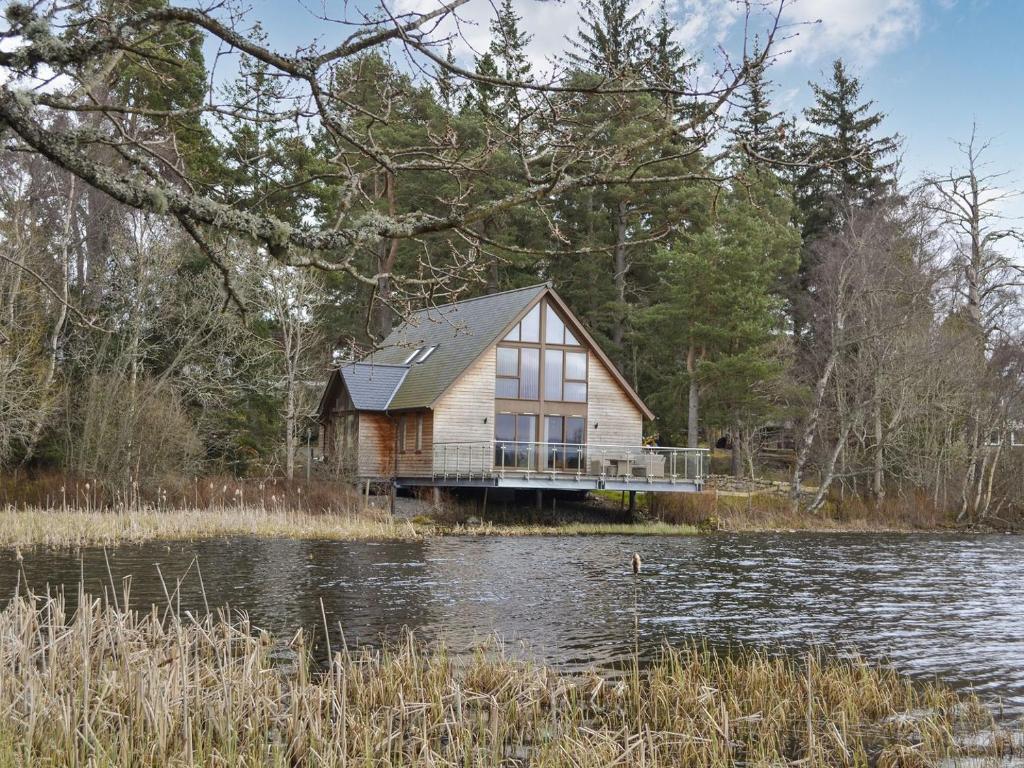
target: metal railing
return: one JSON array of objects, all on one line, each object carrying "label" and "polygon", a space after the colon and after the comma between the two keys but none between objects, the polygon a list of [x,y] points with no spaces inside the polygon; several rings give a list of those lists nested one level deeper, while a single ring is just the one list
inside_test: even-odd
[{"label": "metal railing", "polygon": [[709,467],[709,450],[639,445],[607,445],[510,441],[493,440],[472,442],[439,442],[433,444],[433,476],[447,479],[471,479],[515,474],[531,476],[574,477],[667,482],[705,482]]}]

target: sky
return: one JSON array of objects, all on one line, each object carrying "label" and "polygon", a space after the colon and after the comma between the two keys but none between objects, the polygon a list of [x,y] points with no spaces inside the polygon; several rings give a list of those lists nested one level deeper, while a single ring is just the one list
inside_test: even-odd
[{"label": "sky", "polygon": [[[993,142],[986,155],[992,170],[1010,171],[1000,182],[1001,187],[1024,188],[1024,0],[794,0],[785,13],[787,39],[782,42],[771,76],[777,86],[776,97],[781,107],[797,114],[812,98],[807,82],[823,80],[834,58],[843,57],[863,83],[863,94],[887,115],[883,129],[903,136],[903,180],[911,182],[928,172],[943,172],[958,163],[955,141],[968,138],[976,122],[978,136]],[[355,19],[370,0],[250,0],[253,18],[259,18],[274,45],[287,49],[316,38],[326,45],[346,32],[344,27],[324,22],[321,16]],[[739,4],[733,0],[667,0],[680,43],[702,56],[709,70],[720,60],[719,45],[735,56],[741,51],[744,18]],[[533,36],[529,52],[537,68],[549,70],[551,57],[563,50],[578,24],[579,0],[515,0],[526,31]],[[487,24],[497,0],[472,0],[462,8],[453,52],[462,63],[469,63],[488,42]],[[386,0],[392,12],[434,9],[439,0]],[[1024,218],[1023,198],[1004,204],[1007,215]],[[763,16],[751,25],[751,31],[768,22]],[[637,0],[638,5],[652,6],[655,0]],[[436,34],[455,30],[450,25]]]}]

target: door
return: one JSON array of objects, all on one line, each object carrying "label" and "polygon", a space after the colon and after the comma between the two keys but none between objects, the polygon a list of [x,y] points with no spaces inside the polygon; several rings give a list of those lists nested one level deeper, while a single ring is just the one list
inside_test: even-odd
[{"label": "door", "polygon": [[582,416],[545,416],[546,467],[550,470],[580,472],[584,471],[585,459],[585,422]]},{"label": "door", "polygon": [[496,468],[529,470],[537,468],[536,454],[537,448],[537,415],[531,414],[498,413],[495,420],[495,450],[494,463]]}]

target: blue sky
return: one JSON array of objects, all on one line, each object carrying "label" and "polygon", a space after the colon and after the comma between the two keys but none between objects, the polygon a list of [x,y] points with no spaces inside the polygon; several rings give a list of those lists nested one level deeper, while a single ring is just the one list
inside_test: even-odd
[{"label": "blue sky", "polygon": [[[884,128],[904,137],[904,177],[909,183],[927,171],[943,171],[958,162],[953,140],[968,138],[974,120],[981,137],[994,139],[988,157],[993,169],[1011,171],[1001,184],[1020,189],[1024,183],[1024,0],[795,0],[787,12],[787,22],[821,21],[789,28],[797,34],[783,43],[783,54],[771,72],[781,106],[796,112],[811,99],[807,80],[821,80],[834,57],[842,56],[864,83],[864,94],[888,115]],[[326,44],[345,35],[345,28],[317,18],[325,10],[331,17],[358,19],[358,8],[370,6],[370,0],[251,0],[253,18],[261,19],[274,44],[287,49],[318,36]],[[702,53],[710,66],[716,62],[715,46],[721,44],[735,55],[742,36],[742,16],[735,0],[669,0],[670,11],[679,24],[678,39],[692,51]],[[544,69],[576,26],[580,0],[517,0],[516,5],[533,40],[530,51],[536,66]],[[465,62],[487,45],[487,24],[497,0],[473,0],[460,10],[460,36],[454,51]],[[387,0],[393,12],[433,9],[439,0]],[[1009,214],[1024,217],[1024,199],[1007,205]],[[639,5],[654,6],[654,0],[637,0]]]}]

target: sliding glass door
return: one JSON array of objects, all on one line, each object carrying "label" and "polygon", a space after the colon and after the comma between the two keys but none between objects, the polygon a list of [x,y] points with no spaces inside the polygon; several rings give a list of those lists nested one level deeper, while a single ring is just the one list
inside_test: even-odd
[{"label": "sliding glass door", "polygon": [[580,472],[584,471],[585,455],[583,448],[585,442],[585,421],[583,417],[575,416],[545,416],[546,467],[550,470]]},{"label": "sliding glass door", "polygon": [[532,414],[497,413],[495,421],[495,450],[494,463],[496,468],[536,470],[537,416]]}]

